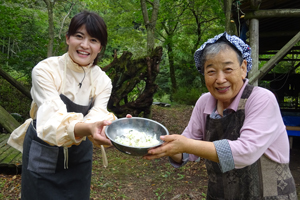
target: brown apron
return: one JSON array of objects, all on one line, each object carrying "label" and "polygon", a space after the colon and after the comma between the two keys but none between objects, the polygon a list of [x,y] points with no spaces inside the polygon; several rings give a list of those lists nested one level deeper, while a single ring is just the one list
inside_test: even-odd
[{"label": "brown apron", "polygon": [[[277,163],[271,160],[264,155],[263,154],[256,162],[249,166],[239,169],[234,169],[224,173],[222,173],[218,164],[218,163],[212,161],[206,160],[206,166],[209,178],[208,183],[207,200],[217,199],[220,200],[222,199],[231,200],[268,200],[266,199],[275,200],[280,199],[297,200],[297,197],[294,180],[291,174],[288,163],[286,164]],[[242,128],[245,117],[245,104],[253,89],[253,86],[247,85],[244,90],[237,111],[219,119],[212,119],[208,115],[206,125],[206,141],[214,141],[223,139],[236,140],[240,137],[240,129]]]}]

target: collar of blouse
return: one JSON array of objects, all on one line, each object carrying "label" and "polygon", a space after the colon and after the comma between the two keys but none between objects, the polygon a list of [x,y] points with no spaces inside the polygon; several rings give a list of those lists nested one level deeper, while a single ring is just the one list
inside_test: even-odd
[{"label": "collar of blouse", "polygon": [[[90,70],[93,65],[93,63],[88,64],[90,65],[85,66],[81,66],[74,62],[71,58],[67,52],[64,56],[65,56],[65,61],[66,67],[67,67],[72,70],[76,72],[79,72],[84,73],[84,71],[85,70],[86,72]],[[83,67],[84,69],[83,71]]]}]

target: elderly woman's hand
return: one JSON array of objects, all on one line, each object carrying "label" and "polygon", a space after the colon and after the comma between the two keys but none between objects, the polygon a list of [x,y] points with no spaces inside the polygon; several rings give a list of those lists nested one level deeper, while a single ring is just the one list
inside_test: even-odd
[{"label": "elderly woman's hand", "polygon": [[168,156],[172,157],[178,154],[183,154],[181,153],[185,152],[185,147],[187,144],[187,140],[189,139],[184,136],[180,135],[165,135],[167,136],[162,136],[159,138],[166,142],[164,143],[160,146],[149,150],[147,155],[142,158],[149,160],[158,158],[166,156]]}]

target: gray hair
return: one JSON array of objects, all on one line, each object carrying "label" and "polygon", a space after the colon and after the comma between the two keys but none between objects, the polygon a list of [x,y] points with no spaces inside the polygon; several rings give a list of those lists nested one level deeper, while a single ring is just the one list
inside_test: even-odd
[{"label": "gray hair", "polygon": [[208,56],[212,56],[212,57],[216,55],[221,51],[228,49],[231,49],[236,52],[237,58],[239,62],[240,66],[242,64],[243,60],[242,54],[234,47],[229,43],[225,41],[218,41],[218,42],[211,44],[207,45],[204,49],[202,54],[199,60],[200,62],[201,69],[201,73],[204,74],[204,65],[208,57]]}]

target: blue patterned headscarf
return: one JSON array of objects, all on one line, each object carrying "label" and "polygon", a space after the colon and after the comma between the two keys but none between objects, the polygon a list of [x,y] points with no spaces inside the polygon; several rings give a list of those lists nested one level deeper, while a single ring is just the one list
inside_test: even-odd
[{"label": "blue patterned headscarf", "polygon": [[237,50],[241,52],[243,59],[247,61],[247,72],[249,72],[251,70],[252,66],[251,49],[249,45],[248,45],[242,40],[238,37],[233,35],[233,36],[230,35],[225,32],[220,34],[215,36],[215,37],[208,40],[197,50],[196,51],[194,55],[194,58],[196,66],[199,72],[203,73],[201,70],[201,66],[200,59],[203,53],[204,48],[209,44],[211,44],[216,43],[219,39],[223,37],[229,42],[237,48]]}]

